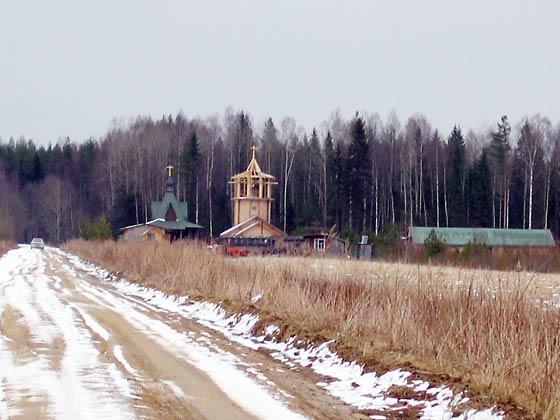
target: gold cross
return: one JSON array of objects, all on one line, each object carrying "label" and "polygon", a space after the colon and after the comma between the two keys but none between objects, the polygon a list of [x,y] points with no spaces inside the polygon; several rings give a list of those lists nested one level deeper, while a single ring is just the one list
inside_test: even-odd
[{"label": "gold cross", "polygon": [[252,152],[252,159],[255,159],[257,147],[254,144],[251,148]]},{"label": "gold cross", "polygon": [[167,166],[166,168],[168,172],[168,177],[171,177],[172,175],[172,170],[175,168],[171,165]]}]

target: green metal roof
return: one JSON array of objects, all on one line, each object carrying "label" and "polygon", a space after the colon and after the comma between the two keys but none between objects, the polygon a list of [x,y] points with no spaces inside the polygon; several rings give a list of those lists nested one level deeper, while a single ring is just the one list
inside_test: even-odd
[{"label": "green metal roof", "polygon": [[409,237],[414,244],[423,245],[426,239],[432,230],[448,245],[459,246],[465,245],[469,242],[483,244],[489,246],[555,246],[555,241],[549,229],[504,229],[482,228],[444,228],[422,227],[409,227]]},{"label": "green metal roof", "polygon": [[152,217],[154,219],[164,219],[167,211],[170,205],[172,206],[174,210],[177,217],[181,220],[188,220],[188,210],[186,202],[178,202],[175,196],[172,192],[166,192],[164,196],[162,201],[152,201],[151,205]]},{"label": "green metal roof", "polygon": [[[168,230],[183,230],[189,228],[197,229],[203,227],[188,221],[188,207],[186,202],[180,202],[178,201],[174,192],[174,181],[170,178],[166,181],[166,190],[162,200],[160,201],[151,201],[151,207],[152,221],[148,222],[148,224]],[[171,205],[178,220],[165,220],[167,211]]]},{"label": "green metal roof", "polygon": [[174,221],[166,221],[162,219],[157,219],[149,222],[146,224],[158,227],[168,230],[181,230],[189,228],[196,229],[203,228],[202,226],[184,220]]}]

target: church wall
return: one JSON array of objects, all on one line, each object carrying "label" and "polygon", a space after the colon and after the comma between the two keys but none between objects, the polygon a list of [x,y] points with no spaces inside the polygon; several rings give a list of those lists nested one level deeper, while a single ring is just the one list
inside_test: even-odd
[{"label": "church wall", "polygon": [[238,217],[235,221],[235,224],[238,224],[252,217],[257,216],[263,220],[270,222],[269,217],[269,213],[268,209],[270,204],[268,201],[262,200],[239,200],[239,212]]},{"label": "church wall", "polygon": [[263,224],[258,224],[258,225],[251,228],[243,232],[242,236],[245,237],[267,237],[276,236],[278,233],[274,231],[267,226]]}]

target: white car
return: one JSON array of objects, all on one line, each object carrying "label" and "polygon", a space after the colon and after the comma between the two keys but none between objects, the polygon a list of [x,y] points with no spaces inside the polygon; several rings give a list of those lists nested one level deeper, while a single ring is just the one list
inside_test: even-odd
[{"label": "white car", "polygon": [[45,245],[43,239],[39,238],[33,238],[30,244],[30,247],[33,249],[39,249],[43,250]]}]

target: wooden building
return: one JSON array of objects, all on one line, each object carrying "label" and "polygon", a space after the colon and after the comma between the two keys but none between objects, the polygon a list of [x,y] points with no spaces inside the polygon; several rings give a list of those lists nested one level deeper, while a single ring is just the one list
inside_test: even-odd
[{"label": "wooden building", "polygon": [[281,243],[286,234],[271,223],[271,211],[273,202],[272,189],[277,183],[272,175],[267,174],[262,171],[256,159],[256,147],[252,146],[252,158],[246,170],[238,174],[232,176],[230,183],[232,191],[233,226],[219,235],[221,244],[251,247],[262,247],[275,248]]},{"label": "wooden building", "polygon": [[120,240],[129,242],[130,241],[154,241],[159,243],[161,242],[168,241],[169,239],[166,234],[165,229],[158,227],[150,225],[150,221],[149,223],[135,225],[126,227],[121,229],[121,234],[119,237]]},{"label": "wooden building", "polygon": [[284,241],[286,250],[290,252],[302,254],[322,254],[332,256],[341,256],[347,254],[347,245],[345,241],[337,237],[334,232],[314,224],[313,226],[306,228],[306,233],[298,236],[287,236]]},{"label": "wooden building", "polygon": [[166,240],[171,242],[179,239],[188,238],[196,238],[203,227],[194,223],[188,222],[188,206],[187,202],[179,202],[176,197],[175,190],[175,183],[172,177],[172,166],[167,166],[168,176],[165,188],[165,192],[161,201],[152,201],[151,206],[151,214],[152,220],[143,224],[128,226],[120,229],[122,233],[120,239],[127,241],[139,240],[150,241],[154,240],[159,242]]}]

